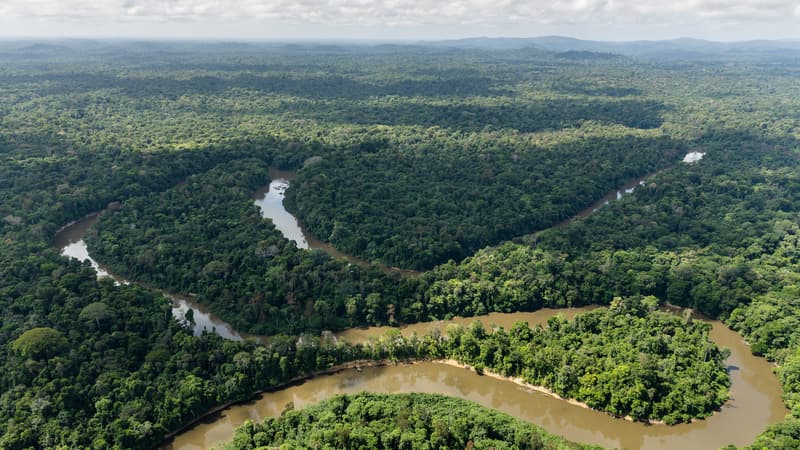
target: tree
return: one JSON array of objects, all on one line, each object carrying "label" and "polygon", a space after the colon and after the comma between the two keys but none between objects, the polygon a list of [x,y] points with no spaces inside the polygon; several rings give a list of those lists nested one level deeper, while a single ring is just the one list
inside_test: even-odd
[{"label": "tree", "polygon": [[25,332],[12,343],[13,350],[20,353],[24,357],[39,359],[49,357],[59,353],[65,347],[67,343],[61,332],[51,328],[45,327],[41,327],[31,329]]},{"label": "tree", "polygon": [[113,310],[106,304],[102,302],[93,302],[82,309],[79,315],[80,319],[85,322],[94,323],[98,330],[101,328],[101,324],[113,318],[114,314]]}]

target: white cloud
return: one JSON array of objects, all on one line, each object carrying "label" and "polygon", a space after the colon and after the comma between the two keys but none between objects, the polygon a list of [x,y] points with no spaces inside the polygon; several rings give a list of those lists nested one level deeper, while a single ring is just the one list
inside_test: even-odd
[{"label": "white cloud", "polygon": [[319,29],[348,28],[398,29],[415,27],[433,32],[438,29],[460,30],[458,34],[469,35],[494,30],[499,34],[509,30],[531,34],[564,26],[573,30],[592,29],[603,26],[610,30],[626,27],[647,30],[657,26],[664,30],[699,30],[726,27],[733,36],[738,25],[748,25],[768,31],[771,23],[782,23],[785,30],[791,30],[800,13],[799,0],[478,0],[0,0],[0,24],[17,25],[34,21],[50,24],[54,22],[138,24],[177,23],[203,25],[222,24],[232,28],[246,22],[275,26],[305,26]]},{"label": "white cloud", "polygon": [[4,17],[99,18],[118,20],[195,20],[256,19],[274,21],[314,22],[375,25],[396,22],[431,23],[498,23],[509,22],[550,23],[576,23],[601,20],[624,23],[634,21],[662,21],[672,19],[703,21],[708,20],[770,20],[800,14],[800,7],[796,0],[682,0],[664,1],[630,0],[566,0],[544,1],[506,0],[450,0],[440,1],[418,0],[140,0],[3,0],[0,12]]}]

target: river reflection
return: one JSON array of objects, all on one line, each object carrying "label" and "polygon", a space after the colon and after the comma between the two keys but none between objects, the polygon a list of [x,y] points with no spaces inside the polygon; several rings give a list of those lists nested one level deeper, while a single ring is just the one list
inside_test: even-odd
[{"label": "river reflection", "polygon": [[[728,444],[747,445],[767,426],[781,421],[787,412],[782,402],[780,385],[766,360],[753,356],[741,337],[719,322],[712,321],[711,339],[719,345],[731,349],[731,355],[726,362],[731,368],[731,399],[720,412],[707,420],[675,426],[648,426],[613,418],[605,414],[581,408],[507,381],[479,376],[467,370],[433,363],[345,371],[335,375],[323,376],[276,393],[265,394],[261,400],[227,409],[221,418],[209,424],[202,424],[178,436],[170,448],[190,449],[205,448],[230,440],[234,428],[247,419],[259,419],[280,413],[288,401],[294,401],[297,407],[322,400],[338,393],[372,392],[425,392],[459,396],[537,424],[549,431],[575,441],[595,443],[602,446],[651,449],[665,449],[718,448]],[[99,276],[113,276],[88,255],[83,237],[87,230],[98,220],[98,216],[91,216],[60,231],[55,240],[63,255],[89,261],[98,271]],[[186,297],[174,297],[173,316],[182,321],[188,308],[193,309],[195,334],[212,330],[229,339],[239,340],[245,337]],[[519,321],[537,324],[556,314],[564,314],[568,319],[587,308],[509,314],[495,313],[479,318],[486,326],[499,325],[507,328]],[[472,318],[457,318],[452,320],[416,324],[400,329],[405,334],[430,332],[434,327],[444,332],[448,323],[468,324]],[[351,341],[365,341],[385,333],[390,327],[346,330],[336,336]]]},{"label": "river reflection", "polygon": [[278,230],[282,233],[284,237],[295,242],[298,248],[304,249],[308,249],[309,245],[304,232],[300,226],[297,219],[284,208],[283,203],[286,191],[289,187],[289,180],[285,178],[273,178],[269,185],[255,194],[255,203],[260,209],[262,213],[262,217],[270,219]]}]

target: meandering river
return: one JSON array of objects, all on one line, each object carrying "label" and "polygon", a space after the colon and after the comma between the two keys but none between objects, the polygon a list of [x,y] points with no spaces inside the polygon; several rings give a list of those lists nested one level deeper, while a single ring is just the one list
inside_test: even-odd
[{"label": "meandering river", "polygon": [[[710,419],[675,426],[647,425],[614,418],[604,413],[583,408],[508,381],[475,374],[471,371],[434,362],[344,370],[335,374],[316,377],[301,384],[263,395],[258,400],[228,408],[215,421],[200,424],[177,436],[165,449],[206,449],[231,440],[234,428],[247,419],[257,420],[279,414],[290,401],[299,408],[341,393],[354,393],[364,391],[391,393],[419,392],[436,393],[464,398],[542,426],[548,431],[571,440],[627,449],[696,449],[719,448],[728,444],[747,445],[769,425],[780,422],[788,412],[782,402],[779,382],[772,372],[772,365],[765,360],[752,355],[740,336],[718,321],[709,321],[712,325],[711,338],[716,344],[731,349],[731,356],[726,360],[731,378],[731,400]],[[120,283],[128,283],[92,259],[82,238],[99,217],[96,213],[68,226],[56,234],[55,245],[66,256],[89,261],[101,277],[110,276]],[[239,340],[249,336],[238,333],[228,324],[212,315],[190,298],[166,293],[173,301],[173,315],[184,322],[187,310],[192,310],[194,332],[213,331],[228,339]],[[317,248],[315,242],[283,208],[282,199],[289,179],[273,176],[273,181],[261,196],[262,208],[286,212],[285,227],[272,218],[280,230],[302,248]],[[506,314],[494,313],[478,318],[486,325],[510,326],[519,321],[538,324],[559,313],[569,318],[587,308]],[[388,332],[389,326],[363,329],[351,329],[337,334],[338,338],[360,343]],[[467,324],[476,318],[457,318],[452,320],[415,324],[402,328],[401,332],[424,334],[437,327],[443,331],[449,323]],[[608,200],[618,198],[641,182],[641,179],[609,195]]]},{"label": "meandering river", "polygon": [[[331,245],[318,239],[302,225],[299,220],[286,210],[283,203],[286,191],[290,188],[291,182],[296,176],[295,172],[270,168],[270,183],[257,191],[254,195],[254,204],[259,207],[263,218],[270,220],[286,239],[294,241],[298,248],[307,249],[319,249],[338,259],[344,259],[351,263],[364,267],[376,266],[385,272],[391,274],[399,274],[403,276],[418,276],[420,272],[412,270],[386,266],[369,262],[354,256],[341,252]],[[611,202],[622,199],[625,195],[633,193],[637,187],[644,186],[648,178],[652,177],[656,173],[651,173],[635,179],[614,190],[572,216],[552,226],[554,228],[563,227],[575,220],[589,216]]]},{"label": "meandering river", "polygon": [[[351,263],[366,267],[372,263],[341,252],[330,245],[317,239],[302,227],[301,223],[284,208],[283,202],[286,191],[295,175],[293,172],[270,168],[271,183],[254,194],[254,202],[260,209],[263,217],[271,220],[276,227],[286,238],[295,242],[298,248],[322,250],[336,258],[343,258]],[[55,234],[54,246],[59,249],[62,255],[83,261],[88,260],[100,277],[110,277],[119,283],[129,284],[127,280],[111,272],[92,258],[88,251],[84,238],[85,234],[99,219],[104,210],[87,216],[63,227]],[[194,334],[199,334],[205,331],[214,332],[228,339],[239,340],[250,338],[265,340],[265,338],[238,332],[229,324],[217,317],[191,297],[167,292],[163,293],[173,301],[173,315],[178,321],[186,322],[187,312],[192,310]],[[622,198],[623,193],[632,193],[635,187],[643,184],[646,176],[633,181],[610,193],[594,204],[578,213],[573,217],[555,226],[562,226],[577,218],[585,217],[611,201]],[[420,272],[390,267],[378,266],[385,271],[408,276],[416,275]]]},{"label": "meandering river", "polygon": [[342,252],[331,245],[318,239],[306,229],[299,220],[286,210],[283,203],[286,191],[290,186],[291,181],[295,176],[294,172],[286,171],[270,168],[270,184],[259,190],[254,195],[254,202],[260,209],[263,218],[271,220],[277,229],[282,233],[285,238],[295,242],[298,248],[307,249],[320,249],[336,259],[344,259],[350,263],[366,268],[377,267],[389,274],[398,274],[402,276],[418,276],[420,272],[412,270],[386,266],[381,264],[376,264]]},{"label": "meandering river", "polygon": [[[214,422],[199,425],[178,436],[165,450],[206,449],[231,440],[235,428],[247,419],[258,420],[279,414],[290,400],[297,408],[316,403],[339,393],[355,393],[363,391],[386,393],[422,392],[443,394],[467,399],[536,424],[551,432],[575,441],[592,443],[608,447],[635,449],[715,449],[729,444],[747,445],[767,426],[782,421],[787,411],[782,402],[779,382],[772,372],[772,365],[765,360],[752,355],[740,336],[718,321],[710,321],[712,325],[711,338],[716,344],[731,349],[731,356],[726,360],[731,378],[731,400],[717,413],[708,419],[674,426],[650,425],[618,419],[604,413],[580,407],[508,381],[477,375],[472,371],[433,362],[345,370],[336,374],[317,377],[300,384],[272,393],[263,394],[258,400],[226,409]],[[507,328],[519,321],[538,324],[559,313],[569,318],[590,308],[559,310],[548,309],[530,313],[492,314],[478,318],[486,325],[499,325]],[[444,330],[449,323],[467,324],[477,318],[459,318],[449,321],[415,324],[401,329],[404,334],[429,332],[433,328]],[[353,341],[364,341],[384,334],[390,327],[346,330],[336,336]]]},{"label": "meandering river", "polygon": [[[101,213],[94,213],[63,228],[55,235],[54,246],[59,249],[62,255],[82,261],[87,260],[97,272],[99,277],[110,277],[118,283],[129,284],[130,282],[119,276],[112,273],[104,266],[95,261],[89,253],[84,238],[88,230],[99,220]],[[205,331],[214,332],[227,339],[239,341],[249,336],[238,332],[229,324],[210,313],[204,306],[197,303],[190,297],[164,292],[165,296],[171,299],[173,304],[172,311],[173,317],[182,322],[187,323],[186,314],[191,309],[193,318],[192,325],[194,334],[198,335]]]}]

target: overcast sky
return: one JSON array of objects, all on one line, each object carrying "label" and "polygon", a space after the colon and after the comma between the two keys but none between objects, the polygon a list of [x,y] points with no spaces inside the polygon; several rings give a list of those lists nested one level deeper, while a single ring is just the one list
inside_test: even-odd
[{"label": "overcast sky", "polygon": [[392,40],[443,39],[476,36],[536,36],[557,34],[589,39],[618,40],[675,38],[683,36],[716,40],[800,39],[800,0],[562,0],[552,1],[530,0],[356,0],[0,0],[0,37],[106,37],[224,39],[315,39],[324,38],[387,39]]}]

